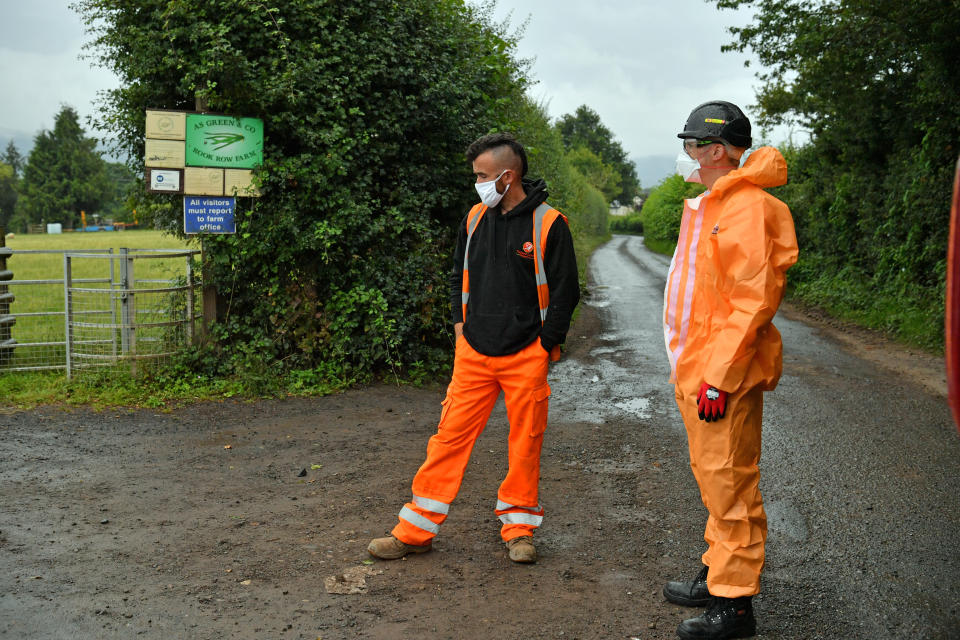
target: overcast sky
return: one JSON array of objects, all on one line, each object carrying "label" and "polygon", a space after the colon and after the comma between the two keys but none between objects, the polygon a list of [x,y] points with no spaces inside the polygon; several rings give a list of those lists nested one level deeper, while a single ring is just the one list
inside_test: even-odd
[{"label": "overcast sky", "polygon": [[[596,110],[636,163],[644,186],[651,186],[669,173],[680,145],[676,137],[692,107],[710,99],[724,99],[739,104],[753,120],[749,105],[755,101],[756,66],[744,68],[744,54],[719,52],[721,45],[732,40],[726,28],[749,23],[749,13],[716,10],[714,3],[701,0],[498,0],[495,13],[498,20],[509,17],[513,27],[528,22],[519,46],[519,56],[534,59],[531,72],[536,83],[531,91],[534,98],[547,104],[551,117],[573,112],[582,103]],[[118,85],[115,76],[78,58],[87,39],[81,19],[68,8],[69,0],[5,1],[4,16],[0,23],[0,84],[4,89],[0,107],[0,148],[12,138],[24,152],[41,129],[50,129],[61,104],[73,106],[84,118],[92,113],[97,92]],[[769,141],[779,143],[788,135],[786,131],[773,131]]]}]

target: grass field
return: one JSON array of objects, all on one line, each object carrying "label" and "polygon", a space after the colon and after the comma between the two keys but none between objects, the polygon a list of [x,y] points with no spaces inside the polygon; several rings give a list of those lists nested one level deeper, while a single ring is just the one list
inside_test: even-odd
[{"label": "grass field", "polygon": [[154,230],[126,230],[128,231],[49,234],[23,234],[5,238],[6,245],[15,251],[40,250],[51,250],[66,251],[113,248],[117,252],[121,247],[130,248],[195,249],[179,238]]},{"label": "grass field", "polygon": [[[19,235],[6,239],[6,245],[15,252],[7,261],[7,268],[13,272],[13,282],[27,280],[52,280],[57,282],[42,284],[10,284],[9,289],[16,297],[9,311],[18,317],[11,336],[21,345],[63,341],[65,333],[64,312],[64,252],[79,252],[111,249],[116,256],[121,248],[136,249],[191,249],[184,241],[157,231],[133,231]],[[72,258],[72,273],[75,286],[105,289],[103,294],[74,294],[75,307],[95,317],[115,313],[110,282],[118,283],[120,276],[120,261],[107,258]],[[135,263],[135,279],[139,284],[144,280],[168,280],[185,274],[185,257],[154,259],[138,259]],[[41,366],[63,362],[63,346],[19,346],[14,352],[13,366]],[[160,287],[160,283],[146,283],[136,287]],[[35,251],[53,251],[57,253],[29,253]],[[48,315],[26,315],[22,314],[52,314]]]}]

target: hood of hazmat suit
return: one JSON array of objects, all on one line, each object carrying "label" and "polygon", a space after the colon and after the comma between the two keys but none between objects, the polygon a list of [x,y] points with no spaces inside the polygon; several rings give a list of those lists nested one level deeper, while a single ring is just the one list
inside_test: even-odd
[{"label": "hood of hazmat suit", "polygon": [[677,383],[685,394],[695,395],[702,382],[731,393],[755,387],[774,389],[782,372],[782,341],[771,321],[783,297],[787,270],[797,261],[798,251],[793,221],[788,206],[763,190],[787,183],[787,164],[778,150],[766,146],[751,153],[743,166],[718,179],[711,190],[697,198],[685,201],[679,240],[672,260],[665,290],[664,317],[665,340],[672,368],[671,380]]}]

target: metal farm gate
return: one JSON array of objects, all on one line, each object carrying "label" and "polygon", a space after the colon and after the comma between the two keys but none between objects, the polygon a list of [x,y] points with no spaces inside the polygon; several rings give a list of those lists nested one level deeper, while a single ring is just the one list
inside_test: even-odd
[{"label": "metal farm gate", "polygon": [[11,251],[10,270],[16,268],[16,257],[31,254],[62,254],[62,278],[5,281],[17,303],[10,305],[9,316],[16,325],[12,332],[12,344],[5,349],[6,356],[0,359],[0,372],[54,369],[65,369],[68,378],[86,370],[119,369],[134,375],[164,360],[193,341],[196,321],[201,318],[195,303],[200,282],[196,281],[193,260],[200,251],[141,249],[121,249],[117,254],[111,250],[59,251]]},{"label": "metal farm gate", "polygon": [[[66,310],[66,369],[68,378],[79,369],[128,364],[132,375],[136,375],[139,367],[151,362],[162,361],[193,341],[196,318],[195,287],[191,259],[198,251],[121,250],[120,256],[75,253],[64,255],[64,295]],[[117,263],[111,269],[118,277],[107,287],[88,286],[73,281],[73,272],[84,260],[106,260]],[[184,276],[178,280],[136,278],[137,267],[144,268],[149,261],[166,260],[182,257],[185,261]]]},{"label": "metal farm gate", "polygon": [[[65,310],[63,294],[62,257],[65,252],[61,250],[12,250],[7,248],[8,278],[3,284],[8,288],[10,302],[7,307],[9,323],[4,333],[7,340],[6,357],[0,360],[0,371],[35,371],[64,369],[66,365],[64,331]],[[112,272],[88,274],[85,282],[108,283],[112,281]],[[51,277],[12,279],[18,273]],[[90,251],[96,253],[113,253],[111,249]]]}]

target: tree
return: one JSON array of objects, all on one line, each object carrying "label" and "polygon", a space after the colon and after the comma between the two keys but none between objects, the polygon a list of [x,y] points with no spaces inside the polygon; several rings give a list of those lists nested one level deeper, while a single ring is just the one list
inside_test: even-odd
[{"label": "tree", "polygon": [[77,113],[68,105],[57,114],[53,131],[42,131],[35,137],[34,146],[27,161],[20,184],[20,197],[17,202],[16,220],[20,223],[58,222],[70,229],[81,221],[81,211],[93,212],[107,199],[111,188],[106,174],[105,163],[96,150],[97,140],[86,137],[78,121]]},{"label": "tree", "polygon": [[550,124],[545,105],[534,103],[528,99],[518,104],[515,113],[518,122],[511,126],[527,150],[531,177],[544,178],[547,184],[549,203],[567,216],[572,233],[575,238],[587,236],[606,236],[607,230],[608,207],[604,195],[572,164],[570,154],[566,153],[558,129]]},{"label": "tree", "polygon": [[10,222],[15,210],[15,206],[18,198],[18,180],[23,164],[23,159],[13,140],[10,140],[3,154],[0,158],[0,229],[10,229]]},{"label": "tree", "polygon": [[602,123],[598,114],[586,105],[582,105],[572,114],[566,114],[558,119],[557,126],[566,149],[571,150],[581,147],[587,148],[618,173],[620,177],[620,188],[614,199],[628,205],[632,204],[640,186],[635,167],[618,141],[614,139],[613,133]]},{"label": "tree", "polygon": [[121,163],[111,162],[106,164],[106,175],[111,188],[109,196],[103,203],[99,212],[103,218],[108,220],[129,222],[133,221],[133,210],[128,201],[136,185],[136,175],[125,165]]},{"label": "tree", "polygon": [[578,146],[568,152],[567,157],[570,164],[586,178],[588,182],[601,192],[607,202],[613,201],[621,192],[621,177],[614,168],[604,162],[593,152],[585,146]]},{"label": "tree", "polygon": [[16,202],[18,197],[17,192],[17,183],[15,171],[11,165],[0,162],[0,231],[8,229],[10,220],[13,214]]},{"label": "tree", "polygon": [[[909,333],[922,324],[928,345],[942,343],[943,293],[950,193],[960,131],[960,77],[956,73],[956,51],[960,50],[960,13],[955,2],[920,0],[910,3],[881,0],[715,0],[720,8],[756,7],[752,24],[731,30],[736,39],[724,49],[755,52],[764,69],[758,94],[761,124],[796,123],[811,133],[810,145],[789,150],[791,181],[778,191],[794,211],[801,249],[800,264],[790,273],[801,294],[813,296],[815,302],[881,318],[883,328]],[[912,309],[899,317],[888,306]]]},{"label": "tree", "polygon": [[12,139],[8,142],[8,144],[2,157],[0,155],[0,161],[8,165],[12,168],[15,177],[19,177],[23,166],[23,158]]}]

